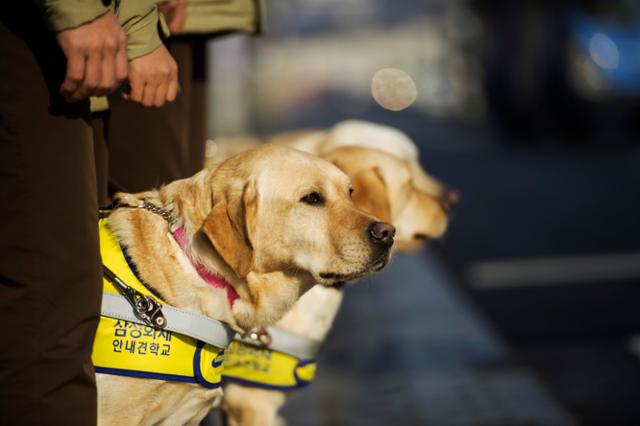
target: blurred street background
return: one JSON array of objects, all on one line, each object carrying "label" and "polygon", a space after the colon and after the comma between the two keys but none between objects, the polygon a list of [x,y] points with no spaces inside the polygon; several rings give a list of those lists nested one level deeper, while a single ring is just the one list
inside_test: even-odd
[{"label": "blurred street background", "polygon": [[[266,135],[295,129],[328,127],[344,119],[358,118],[397,127],[418,143],[424,168],[461,193],[461,202],[442,241],[413,256],[398,256],[383,274],[346,290],[346,301],[320,357],[317,382],[292,396],[283,413],[290,425],[640,425],[640,101],[640,2],[620,0],[579,1],[267,0],[267,28],[261,38],[232,37],[210,44],[210,138],[247,134]],[[390,66],[410,74],[417,88],[416,102],[400,112],[383,109],[371,95],[371,80],[376,71]]]}]

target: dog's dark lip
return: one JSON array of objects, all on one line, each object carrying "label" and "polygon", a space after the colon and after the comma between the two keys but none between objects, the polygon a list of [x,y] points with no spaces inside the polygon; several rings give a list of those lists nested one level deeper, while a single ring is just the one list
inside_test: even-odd
[{"label": "dog's dark lip", "polygon": [[385,252],[379,256],[366,267],[363,270],[353,274],[342,274],[329,272],[325,272],[318,274],[321,278],[329,280],[336,280],[331,283],[323,284],[329,287],[334,287],[339,289],[345,286],[348,281],[354,280],[366,275],[366,273],[372,270],[375,272],[379,271],[385,267],[389,259],[389,252]]},{"label": "dog's dark lip", "polygon": [[371,263],[371,267],[375,272],[379,271],[385,267],[388,262],[389,258],[389,252],[386,252],[382,254]]},{"label": "dog's dark lip", "polygon": [[376,272],[380,271],[381,270],[385,267],[387,263],[386,261],[383,261],[378,264],[373,266],[373,270]]},{"label": "dog's dark lip", "polygon": [[345,278],[348,276],[347,275],[335,273],[325,272],[321,273],[320,272],[319,276],[324,279],[334,279]]},{"label": "dog's dark lip", "polygon": [[328,286],[334,288],[337,290],[342,290],[347,283],[346,281],[337,281],[332,284],[331,284]]}]

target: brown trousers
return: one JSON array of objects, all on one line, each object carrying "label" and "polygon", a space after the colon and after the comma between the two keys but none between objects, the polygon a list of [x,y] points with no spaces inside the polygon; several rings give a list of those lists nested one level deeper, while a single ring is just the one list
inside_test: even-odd
[{"label": "brown trousers", "polygon": [[175,101],[160,108],[150,108],[124,101],[118,95],[110,97],[110,116],[107,128],[109,151],[109,179],[128,192],[137,192],[151,189],[174,180],[188,177],[201,170],[203,166],[207,133],[206,122],[207,113],[206,102],[207,97],[205,40],[197,37],[170,39],[166,44],[178,65],[178,77],[181,89]]},{"label": "brown trousers", "polygon": [[65,60],[52,35],[46,31],[37,11],[28,9],[30,1],[7,12],[4,8],[0,17],[0,323],[3,331],[0,340],[0,423],[14,425],[93,425],[96,421],[96,394],[94,373],[90,358],[91,348],[98,320],[101,295],[101,274],[97,224],[96,172],[94,160],[93,130],[87,102],[69,105],[58,96],[58,89],[65,71]]},{"label": "brown trousers", "polygon": [[[89,116],[88,101],[70,105],[59,97],[58,89],[64,75],[65,61],[52,35],[46,31],[36,12],[20,5],[21,11],[1,12],[0,21],[0,322],[4,330],[0,346],[0,423],[15,425],[91,425],[96,423],[96,389],[90,353],[99,315],[101,274],[97,227],[97,206],[104,201],[108,162],[112,179],[130,191],[138,191],[193,174],[202,167],[206,134],[206,87],[204,42],[196,40],[179,40],[171,43],[170,49],[180,68],[181,93],[175,103],[156,109],[122,102],[113,96],[111,113]],[[104,145],[105,140],[111,145],[108,153]]]}]

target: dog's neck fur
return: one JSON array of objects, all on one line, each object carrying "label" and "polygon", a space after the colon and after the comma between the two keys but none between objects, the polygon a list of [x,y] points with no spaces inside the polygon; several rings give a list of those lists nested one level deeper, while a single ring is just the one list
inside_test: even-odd
[{"label": "dog's neck fur", "polygon": [[228,303],[225,290],[207,284],[199,275],[189,259],[175,240],[169,230],[168,223],[159,216],[144,210],[136,209],[116,209],[109,217],[108,224],[131,258],[142,280],[153,287],[170,305],[202,314],[208,317],[225,322],[235,328],[240,329],[232,314],[232,308]]},{"label": "dog's neck fur", "polygon": [[[225,262],[206,237],[199,231],[212,205],[212,195],[204,193],[195,194],[194,191],[205,192],[206,182],[216,181],[211,175],[216,170],[206,170],[190,178],[173,182],[157,190],[136,194],[120,194],[119,199],[122,204],[138,205],[142,199],[172,212],[178,221],[177,227],[183,226],[185,230],[185,248],[180,247],[172,234],[168,224],[161,216],[142,209],[116,209],[109,218],[109,225],[119,240],[127,249],[143,280],[155,288],[171,305],[200,313],[208,317],[222,321],[242,331],[255,327],[261,327],[275,323],[288,311],[298,298],[312,286],[307,277],[288,273],[283,271],[261,272],[250,271],[245,278],[239,277]],[[219,275],[233,287],[239,298],[230,305],[225,290],[206,283],[198,273],[193,262],[199,262],[209,271]]]},{"label": "dog's neck fur", "polygon": [[316,285],[304,295],[300,299],[275,326],[284,330],[307,337],[314,340],[324,340],[331,327],[340,307],[343,297],[343,290],[339,290],[320,285]]}]

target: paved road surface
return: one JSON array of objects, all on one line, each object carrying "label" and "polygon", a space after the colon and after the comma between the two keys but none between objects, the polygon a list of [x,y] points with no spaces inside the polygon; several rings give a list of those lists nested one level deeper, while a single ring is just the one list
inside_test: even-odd
[{"label": "paved road surface", "polygon": [[345,302],[327,342],[320,355],[318,378],[314,384],[292,396],[283,413],[290,425],[318,426],[349,425],[432,425],[439,426],[510,425],[561,426],[574,424],[571,418],[532,374],[517,363],[475,310],[456,289],[437,258],[430,252],[411,256],[397,256],[383,273],[346,290]]}]

